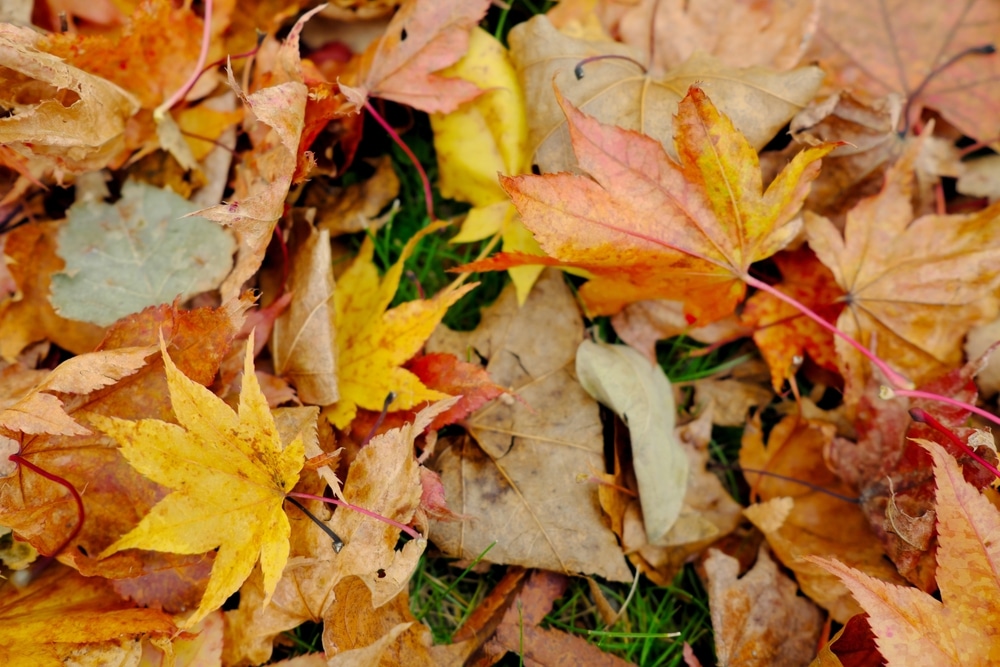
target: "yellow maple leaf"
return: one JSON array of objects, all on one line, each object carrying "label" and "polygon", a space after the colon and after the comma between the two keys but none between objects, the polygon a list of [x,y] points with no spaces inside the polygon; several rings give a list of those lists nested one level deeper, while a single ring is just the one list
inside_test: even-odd
[{"label": "yellow maple leaf", "polygon": [[152,419],[133,421],[89,415],[89,421],[117,441],[123,456],[143,475],[173,490],[128,533],[105,550],[101,558],[129,548],[194,555],[218,549],[207,588],[198,608],[182,625],[189,628],[225,602],[244,582],[260,559],[267,605],[288,558],[290,525],[283,509],[284,496],[295,486],[304,462],[304,446],[300,436],[283,448],[273,417],[254,373],[252,335],[247,347],[238,413],[201,385],[187,378],[171,361],[161,336],[161,347],[172,405],[178,424]]},{"label": "yellow maple leaf", "polygon": [[340,400],[324,412],[336,428],[344,428],[353,420],[358,407],[381,411],[388,394],[396,394],[389,407],[389,411],[410,409],[420,403],[448,398],[447,394],[427,388],[417,376],[401,366],[418,352],[452,304],[476,285],[450,286],[432,298],[406,302],[386,312],[397,290],[405,262],[421,238],[444,227],[448,223],[434,223],[415,234],[404,247],[399,259],[380,280],[373,258],[374,246],[367,238],[354,262],[339,280],[334,297],[334,321]]},{"label": "yellow maple leaf", "polygon": [[[442,75],[453,76],[473,83],[486,92],[447,114],[434,114],[430,116],[439,168],[439,187],[442,195],[472,204],[458,235],[451,239],[451,243],[469,243],[500,234],[503,251],[542,255],[539,245],[522,223],[519,215],[497,179],[498,172],[508,175],[531,173],[531,152],[528,147],[528,126],[524,94],[507,49],[489,33],[477,28],[470,33],[469,50],[459,62],[443,71]],[[517,291],[518,300],[521,306],[544,267],[540,265],[509,267],[509,273]]]}]

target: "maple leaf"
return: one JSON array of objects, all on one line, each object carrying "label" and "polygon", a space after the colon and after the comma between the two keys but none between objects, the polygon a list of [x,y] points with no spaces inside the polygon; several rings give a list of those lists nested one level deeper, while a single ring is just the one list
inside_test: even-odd
[{"label": "maple leaf", "polygon": [[543,173],[571,170],[575,165],[564,115],[552,91],[554,86],[573,104],[601,122],[644,133],[656,140],[673,156],[673,138],[676,134],[673,114],[689,86],[701,86],[756,150],[763,148],[779,129],[812,99],[822,80],[822,72],[813,66],[782,73],[761,67],[737,68],[726,65],[706,53],[698,53],[670,71],[645,70],[640,63],[644,56],[631,47],[608,41],[591,42],[571,37],[556,30],[546,16],[540,15],[512,29],[509,36],[512,57],[520,75],[526,98],[532,102],[529,112],[529,144],[533,159]]},{"label": "maple leaf", "polygon": [[916,441],[931,454],[937,486],[936,507],[939,539],[937,580],[940,588],[941,601],[917,589],[897,586],[874,579],[835,560],[813,557],[808,560],[837,576],[865,609],[880,652],[890,666],[919,667],[923,665],[994,665],[1000,658],[1000,579],[997,574],[1000,561],[1000,515],[990,501],[964,479],[961,468],[941,446],[925,440]]},{"label": "maple leaf", "polygon": [[[876,97],[895,92],[909,98],[909,123],[919,119],[922,106],[933,108],[962,132],[978,140],[988,141],[1000,134],[1000,91],[995,83],[1000,74],[1000,54],[958,56],[968,49],[993,45],[996,41],[995,25],[1000,19],[1000,5],[990,0],[963,0],[939,3],[833,0],[823,3],[814,49],[807,55],[819,58],[836,83]],[[934,72],[957,56],[941,74]]]},{"label": "maple leaf", "polygon": [[[810,148],[798,154],[763,193],[758,158],[752,147],[725,116],[721,115],[703,91],[693,86],[678,107],[676,145],[681,162],[671,161],[658,142],[642,134],[599,123],[563,100],[563,105],[580,169],[590,176],[556,174],[501,177],[502,183],[541,246],[558,264],[585,269],[596,277],[580,289],[591,314],[612,314],[630,302],[648,298],[683,298],[686,311],[703,324],[730,314],[743,296],[750,265],[777,252],[795,236],[800,224],[793,219],[819,169],[819,160],[833,148],[832,144]],[[500,256],[468,265],[462,270],[480,270],[536,262],[537,258]]]},{"label": "maple leaf", "polygon": [[157,420],[129,421],[92,414],[91,422],[118,442],[123,456],[143,475],[174,490],[131,530],[99,555],[103,558],[126,549],[143,549],[184,554],[199,554],[218,548],[209,583],[198,609],[184,621],[185,628],[192,626],[221,605],[244,583],[259,558],[264,579],[265,603],[269,600],[288,558],[290,526],[283,508],[285,494],[294,488],[304,461],[304,446],[300,437],[283,447],[272,416],[254,375],[251,337],[245,358],[243,382],[238,413],[201,385],[188,379],[172,362],[161,337],[161,347],[172,404],[179,425]]},{"label": "maple leaf", "polygon": [[336,351],[340,400],[324,413],[337,428],[344,428],[354,417],[358,407],[381,411],[389,394],[393,393],[397,396],[388,407],[390,411],[411,408],[422,402],[448,398],[447,394],[427,388],[416,375],[401,366],[415,356],[452,304],[476,285],[449,287],[432,298],[404,303],[390,310],[386,310],[396,293],[406,260],[422,237],[446,227],[447,223],[434,223],[415,234],[404,247],[399,259],[380,280],[373,260],[374,246],[370,239],[366,239],[355,261],[339,280],[334,294],[335,310]]},{"label": "maple leaf", "polygon": [[[846,307],[837,320],[837,328],[870,349],[918,385],[960,364],[962,357],[962,339],[974,324],[988,321],[999,312],[995,291],[1000,282],[1000,203],[969,215],[926,215],[914,220],[911,202],[915,164],[922,146],[915,141],[887,173],[881,193],[862,201],[848,213],[843,235],[830,220],[807,212],[805,226],[810,247],[833,274],[845,294]],[[835,342],[839,367],[846,381],[845,402],[857,403],[871,368],[859,352],[839,338]]]},{"label": "maple leaf", "polygon": [[[766,292],[759,292],[748,298],[741,317],[742,323],[755,328],[753,338],[771,369],[772,385],[776,391],[780,391],[784,381],[794,376],[805,352],[820,366],[833,371],[837,370],[833,334],[789,304]],[[834,321],[844,307],[840,300],[844,292],[835,284],[832,273],[807,249],[801,248],[795,251],[778,253],[773,259],[784,279],[774,287],[828,319]]]},{"label": "maple leaf", "polygon": [[467,51],[470,32],[483,17],[489,5],[489,0],[407,0],[395,14],[381,37],[370,45],[362,55],[355,75],[340,85],[340,90],[354,106],[354,111],[360,111],[370,97],[377,97],[401,103],[428,113],[446,113],[481,93],[477,86],[463,79],[449,78],[434,73],[455,63]]}]

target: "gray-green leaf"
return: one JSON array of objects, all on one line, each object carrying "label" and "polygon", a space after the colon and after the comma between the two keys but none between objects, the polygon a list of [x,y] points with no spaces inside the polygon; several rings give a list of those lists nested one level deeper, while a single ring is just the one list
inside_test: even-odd
[{"label": "gray-green leaf", "polygon": [[65,272],[52,275],[51,302],[62,317],[106,326],[124,316],[154,305],[170,302],[179,296],[183,299],[217,287],[231,270],[235,243],[231,233],[203,218],[179,218],[199,208],[173,192],[129,180],[123,186],[121,199],[115,203],[87,202],[74,204],[68,211],[68,221],[58,234],[58,253],[66,262]]},{"label": "gray-green leaf", "polygon": [[689,461],[674,433],[676,409],[671,385],[661,368],[653,365],[639,353],[628,346],[601,344],[583,340],[577,351],[576,370],[580,384],[590,395],[620,416],[629,427],[635,471],[648,542],[652,545],[662,544],[680,515],[688,481]]}]

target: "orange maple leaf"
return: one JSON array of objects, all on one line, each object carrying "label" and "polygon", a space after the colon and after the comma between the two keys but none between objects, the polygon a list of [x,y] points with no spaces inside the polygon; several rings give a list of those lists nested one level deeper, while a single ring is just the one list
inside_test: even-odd
[{"label": "orange maple leaf", "polygon": [[490,4],[489,0],[407,0],[393,17],[381,38],[371,44],[362,55],[356,74],[340,85],[341,91],[359,111],[371,96],[387,99],[430,113],[448,113],[482,92],[477,86],[463,79],[445,77],[434,73],[456,63],[467,51],[470,32],[482,18]]},{"label": "orange maple leaf", "polygon": [[[675,143],[680,162],[674,162],[658,142],[642,134],[597,122],[560,97],[579,166],[588,176],[563,173],[501,177],[502,184],[543,249],[554,258],[546,263],[585,269],[595,277],[581,289],[581,295],[592,314],[612,314],[634,300],[653,298],[683,298],[686,311],[703,324],[731,313],[743,296],[750,265],[777,252],[793,238],[801,225],[793,219],[819,170],[819,160],[835,147],[829,144],[807,149],[796,156],[764,191],[757,153],[700,89],[693,86],[677,109]],[[501,255],[464,267],[469,270],[495,269],[540,262],[536,256]]]},{"label": "orange maple leaf", "polygon": [[[771,370],[772,382],[775,391],[780,391],[783,383],[795,374],[805,352],[820,366],[833,371],[837,370],[833,333],[805,316],[791,305],[762,290],[747,299],[741,318],[742,323],[755,328],[753,338]],[[784,279],[775,288],[834,321],[844,307],[840,300],[844,292],[836,285],[832,273],[806,247],[794,251],[778,253],[773,259]]]},{"label": "orange maple leaf", "polygon": [[924,440],[916,440],[932,454],[937,485],[938,580],[941,601],[917,589],[898,586],[875,579],[837,561],[814,557],[806,558],[839,577],[866,611],[879,649],[889,666],[994,665],[1000,663],[1000,572],[1000,515],[991,502],[964,479],[962,469],[940,445]]}]

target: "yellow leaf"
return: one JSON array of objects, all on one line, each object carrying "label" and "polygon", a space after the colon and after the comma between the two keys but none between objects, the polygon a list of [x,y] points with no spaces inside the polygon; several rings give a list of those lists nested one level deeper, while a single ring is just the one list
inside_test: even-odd
[{"label": "yellow leaf", "polygon": [[135,528],[102,552],[101,558],[129,548],[194,555],[218,549],[207,589],[197,610],[183,624],[189,628],[224,603],[230,595],[238,590],[260,559],[267,604],[288,558],[290,526],[282,506],[286,494],[296,485],[304,460],[304,446],[300,436],[283,448],[273,417],[253,371],[252,336],[247,348],[238,413],[204,387],[188,378],[172,363],[161,337],[161,346],[172,404],[178,425],[152,419],[133,421],[90,415],[91,422],[118,442],[123,456],[143,475],[173,490],[150,511]]},{"label": "yellow leaf", "polygon": [[[442,73],[469,81],[486,92],[449,114],[431,114],[431,120],[440,173],[439,184],[442,195],[473,204],[458,235],[451,240],[456,243],[468,243],[501,234],[503,251],[539,255],[543,253],[499,184],[497,174],[515,175],[529,173],[531,153],[528,148],[528,127],[524,95],[507,50],[487,32],[477,28],[470,35],[469,50],[459,62]],[[519,304],[523,303],[542,270],[543,266],[525,266],[508,269],[516,288]]]},{"label": "yellow leaf", "polygon": [[397,395],[388,410],[405,410],[423,402],[447,398],[447,394],[427,388],[418,377],[401,366],[418,352],[452,304],[471,289],[474,285],[445,289],[433,298],[408,302],[386,311],[397,290],[405,261],[421,238],[444,227],[447,223],[436,223],[424,228],[410,239],[397,262],[380,281],[377,269],[372,261],[374,249],[370,239],[366,239],[356,260],[339,280],[335,293],[334,329],[337,333],[336,348],[341,399],[324,413],[337,428],[343,428],[351,422],[359,406],[371,410],[381,410],[389,393]]}]

